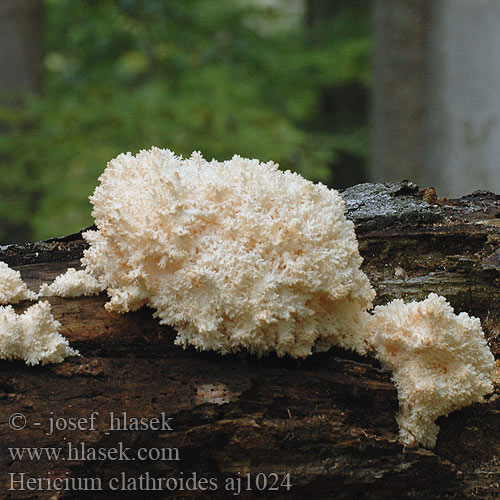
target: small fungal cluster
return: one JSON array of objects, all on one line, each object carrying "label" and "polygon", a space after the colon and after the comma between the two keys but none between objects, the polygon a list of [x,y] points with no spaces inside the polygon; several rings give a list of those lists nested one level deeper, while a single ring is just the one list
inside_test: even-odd
[{"label": "small fungal cluster", "polygon": [[29,365],[56,363],[62,362],[65,357],[78,355],[78,352],[70,347],[68,342],[58,331],[61,325],[52,316],[49,302],[45,301],[38,302],[30,307],[21,315],[16,314],[12,306],[6,304],[13,304],[25,300],[37,300],[38,294],[29,290],[23,281],[19,272],[12,269],[4,262],[0,262],[0,305],[0,333],[0,359],[13,360],[23,360]]},{"label": "small fungal cluster", "polygon": [[[392,372],[400,400],[399,422],[401,442],[434,446],[439,428],[434,421],[459,407],[483,400],[492,389],[493,357],[487,345],[479,320],[464,313],[457,315],[443,297],[432,294],[424,301],[406,304],[398,300],[370,311],[375,294],[363,271],[353,224],[344,216],[344,202],[336,191],[314,184],[293,173],[279,171],[277,165],[237,157],[225,162],[206,161],[198,152],[184,160],[168,150],[154,148],[136,155],[122,154],[108,164],[91,199],[97,229],[83,234],[89,245],[82,259],[83,271],[70,270],[50,284],[43,285],[38,296],[56,295],[65,296],[93,295],[106,290],[110,299],[105,309],[122,313],[149,305],[161,322],[177,328],[176,344],[227,353],[244,349],[260,355],[270,352],[300,358],[336,345],[374,356]],[[51,348],[51,356],[40,357],[40,346],[35,347],[36,357],[30,358],[27,349],[10,347],[6,335],[0,332],[0,357],[60,361],[64,353],[71,355],[70,348]],[[33,299],[31,293],[12,278],[5,296]],[[12,271],[0,267],[2,274]]]},{"label": "small fungal cluster", "polygon": [[397,419],[400,431],[399,440],[407,444],[417,442],[428,447],[434,447],[439,430],[435,420],[440,416],[467,405],[482,401],[484,396],[493,390],[491,378],[495,363],[482,331],[480,320],[463,312],[457,315],[444,297],[431,293],[424,301],[406,303],[397,299],[386,305],[376,307],[369,319],[368,328],[371,336],[369,343],[373,346],[374,354],[384,367],[392,371],[392,377],[398,391],[400,409]]}]

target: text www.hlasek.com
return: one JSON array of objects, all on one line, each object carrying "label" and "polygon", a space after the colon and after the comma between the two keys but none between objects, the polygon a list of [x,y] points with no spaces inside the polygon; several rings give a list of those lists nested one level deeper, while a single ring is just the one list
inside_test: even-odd
[{"label": "text www.hlasek.com", "polygon": [[[292,485],[289,472],[283,475],[275,473],[242,474],[238,472],[236,477],[227,477],[221,486],[217,478],[199,477],[196,472],[187,477],[180,471],[180,477],[154,477],[148,472],[132,477],[123,472],[118,476],[110,478],[106,485],[101,477],[71,477],[66,471],[66,477],[58,477],[49,472],[45,478],[34,478],[25,473],[10,473],[10,485],[9,490],[52,491],[70,490],[77,491],[103,491],[107,489],[118,491],[160,491],[164,490],[179,491],[189,490],[212,491],[217,490],[221,487],[234,495],[239,495],[244,491],[266,491],[290,490]],[[8,448],[13,461],[29,460],[34,461],[42,460],[55,461],[61,460],[70,461],[85,461],[114,460],[118,461],[145,460],[180,461],[179,448],[140,448],[134,453],[120,441],[115,447],[99,448],[88,446],[83,442],[76,445],[69,441],[65,447],[18,447]]]},{"label": "text www.hlasek.com", "polygon": [[141,461],[180,461],[179,449],[166,447],[158,448],[139,448],[133,455],[130,451],[129,447],[124,446],[123,442],[117,443],[117,446],[106,448],[89,446],[84,442],[75,444],[69,441],[65,447],[18,447],[8,448],[12,461],[29,460],[40,460],[45,459],[51,461],[63,460],[68,461],[97,461],[101,460],[124,461],[138,460]]},{"label": "text www.hlasek.com", "polygon": [[[123,471],[108,478],[98,475],[94,477],[77,477],[70,471],[60,471],[60,463],[56,471],[46,470],[40,475],[33,475],[28,472],[8,472],[9,491],[59,491],[63,490],[80,491],[141,491],[184,491],[188,490],[211,491],[222,489],[235,495],[254,490],[263,491],[288,490],[292,487],[290,473],[263,472],[253,473],[237,471],[224,478],[209,477],[193,472],[179,471],[175,474],[158,477],[149,472],[135,473]],[[88,442],[76,440],[67,441],[63,446],[16,447],[8,448],[11,460],[19,464],[37,461],[52,463],[63,461],[67,463],[93,461],[118,461],[122,463],[131,461],[174,462],[177,470],[181,462],[179,447],[162,447],[132,448],[125,446],[122,441],[113,441],[112,446],[100,447],[91,445],[99,441],[100,433],[96,439]],[[173,432],[173,418],[168,416],[163,412],[155,417],[139,417],[131,416],[124,412],[117,416],[114,412],[109,412],[106,426],[106,418],[103,423],[107,431],[135,432],[150,431]],[[98,422],[99,412],[93,411],[89,416],[65,417],[54,415],[52,411],[47,421],[46,436],[52,436],[60,432],[79,431],[91,433],[98,432]],[[30,423],[23,414],[16,412],[9,416],[8,423],[11,429],[20,432]],[[33,427],[43,427],[43,421],[31,423]]]}]

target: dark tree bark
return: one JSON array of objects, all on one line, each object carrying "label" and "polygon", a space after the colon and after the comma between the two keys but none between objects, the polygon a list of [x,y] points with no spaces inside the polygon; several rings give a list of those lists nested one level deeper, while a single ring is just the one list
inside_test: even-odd
[{"label": "dark tree bark", "polygon": [[[50,298],[55,317],[62,323],[62,332],[83,355],[54,366],[28,367],[21,362],[0,361],[0,497],[16,499],[234,498],[233,492],[225,489],[227,479],[262,473],[270,480],[290,473],[291,490],[258,492],[256,483],[237,498],[329,499],[366,498],[495,498],[499,491],[500,408],[497,389],[486,404],[473,405],[439,419],[441,429],[435,449],[403,447],[397,440],[397,393],[389,374],[374,361],[337,348],[300,361],[272,356],[260,358],[243,354],[226,356],[175,347],[173,330],[159,325],[148,308],[120,316],[104,311],[105,295],[97,297],[69,299]],[[377,291],[379,304],[400,296],[408,300],[424,298],[431,290],[446,296],[455,308],[479,316],[493,353],[499,357],[500,306],[500,196],[480,191],[459,200],[437,200],[432,189],[419,192],[416,186],[404,183],[391,185],[358,185],[344,192],[348,215],[355,223],[366,272]],[[217,491],[9,491],[10,474],[24,473],[33,478],[52,476],[101,479],[104,489],[110,478],[165,477],[215,478]],[[85,245],[79,234],[67,238],[0,249],[0,259],[20,270],[27,283],[34,289],[77,263]],[[69,443],[107,449],[124,445],[133,457],[141,449],[177,448],[180,460],[47,460],[12,460],[8,447],[65,446]],[[150,418],[166,414],[173,430],[109,431],[110,412]],[[49,436],[49,417],[88,418],[97,411],[95,430],[60,430]],[[28,424],[22,432],[11,429],[7,421],[13,413],[24,413]],[[19,312],[30,305],[24,302],[15,307]]]}]

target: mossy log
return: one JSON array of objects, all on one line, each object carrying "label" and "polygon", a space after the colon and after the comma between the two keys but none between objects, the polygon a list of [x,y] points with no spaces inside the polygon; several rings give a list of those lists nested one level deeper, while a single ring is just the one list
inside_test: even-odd
[{"label": "mossy log", "polygon": [[[434,450],[402,446],[397,440],[397,393],[390,376],[376,361],[338,348],[300,360],[270,356],[259,358],[243,353],[225,356],[174,346],[175,331],[159,324],[148,308],[122,315],[105,311],[106,295],[70,299],[48,298],[65,336],[83,354],[56,365],[29,367],[22,362],[0,361],[0,499],[62,499],[271,498],[275,499],[500,498],[500,406],[497,388],[487,403],[470,406],[438,420],[441,430]],[[500,357],[500,196],[480,191],[459,200],[438,199],[432,189],[421,190],[407,182],[387,185],[363,184],[343,191],[348,217],[354,221],[364,262],[363,266],[377,292],[377,304],[397,298],[422,300],[431,290],[445,296],[456,310],[479,316],[493,354]],[[37,290],[42,282],[49,281],[69,267],[77,267],[85,245],[80,233],[63,238],[0,248],[0,259],[19,270],[30,288]],[[44,453],[38,458],[13,458],[10,448],[61,447],[58,460]],[[110,430],[111,418],[125,413],[130,430]],[[23,417],[8,421],[12,414],[24,415],[26,427],[15,431]],[[133,428],[134,418],[145,418],[140,429]],[[69,442],[80,454],[68,457]],[[91,454],[100,449],[106,455],[101,459]],[[15,309],[20,312],[30,305],[22,302]],[[51,418],[60,428],[51,433]],[[242,491],[235,495],[239,477]],[[160,484],[162,491],[150,489]]]}]

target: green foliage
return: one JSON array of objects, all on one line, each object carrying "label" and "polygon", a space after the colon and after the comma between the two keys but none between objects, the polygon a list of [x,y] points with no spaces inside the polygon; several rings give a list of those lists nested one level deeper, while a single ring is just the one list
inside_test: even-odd
[{"label": "green foliage", "polygon": [[90,0],[83,2],[46,0],[46,34],[45,85],[43,97],[28,99],[22,111],[14,114],[0,108],[0,121],[8,124],[7,132],[0,136],[0,166],[4,183],[0,188],[0,212],[8,223],[31,223],[35,239],[76,231],[92,222],[88,200],[107,161],[121,152],[135,152],[152,146],[167,147],[184,156],[199,149],[206,158],[228,159],[235,154],[279,162],[282,168],[296,170],[310,179],[332,183],[331,169],[343,151],[364,159],[367,152],[365,115],[343,113],[341,122],[323,124],[322,95],[325,89],[353,84],[366,88],[369,81],[369,21],[366,5],[344,9],[335,18],[313,28],[298,24],[281,28],[279,9],[257,8],[232,0]]}]

